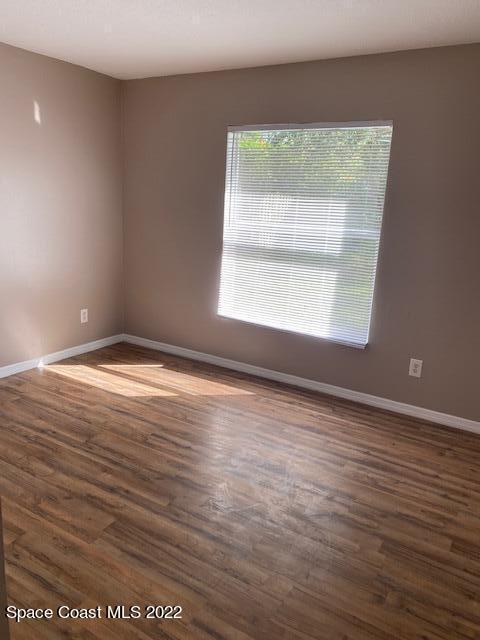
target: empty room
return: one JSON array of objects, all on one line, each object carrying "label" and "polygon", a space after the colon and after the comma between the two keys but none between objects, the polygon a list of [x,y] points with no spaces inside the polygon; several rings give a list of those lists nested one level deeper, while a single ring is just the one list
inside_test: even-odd
[{"label": "empty room", "polygon": [[480,640],[480,35],[480,0],[116,0],[1,0],[0,25],[0,640]]}]

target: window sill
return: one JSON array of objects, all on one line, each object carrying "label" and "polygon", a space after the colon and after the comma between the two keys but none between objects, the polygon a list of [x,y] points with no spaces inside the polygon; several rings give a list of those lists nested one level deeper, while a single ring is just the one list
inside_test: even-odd
[{"label": "window sill", "polygon": [[217,312],[217,317],[226,320],[233,320],[233,321],[252,326],[266,329],[277,332],[295,335],[303,337],[348,347],[353,348],[360,351],[365,350],[368,345],[368,342],[364,344],[360,343],[355,343],[344,340],[321,336],[317,336],[313,334],[305,333],[291,329],[279,328],[274,326],[238,318],[233,316],[230,316]]}]

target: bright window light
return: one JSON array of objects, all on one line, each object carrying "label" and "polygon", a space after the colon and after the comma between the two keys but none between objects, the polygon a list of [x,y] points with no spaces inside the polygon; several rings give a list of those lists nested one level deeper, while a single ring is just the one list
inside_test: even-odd
[{"label": "bright window light", "polygon": [[228,133],[223,248],[218,315],[283,330],[297,332],[359,347],[367,345],[389,160],[392,131],[391,122],[312,125],[231,127]]}]

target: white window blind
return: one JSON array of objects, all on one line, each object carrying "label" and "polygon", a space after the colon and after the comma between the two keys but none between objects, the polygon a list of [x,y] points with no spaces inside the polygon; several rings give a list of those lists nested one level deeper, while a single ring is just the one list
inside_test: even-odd
[{"label": "white window blind", "polygon": [[342,124],[229,128],[228,135],[223,248],[218,313],[223,316],[279,329],[298,332],[361,347],[367,344],[392,133],[392,123]]}]

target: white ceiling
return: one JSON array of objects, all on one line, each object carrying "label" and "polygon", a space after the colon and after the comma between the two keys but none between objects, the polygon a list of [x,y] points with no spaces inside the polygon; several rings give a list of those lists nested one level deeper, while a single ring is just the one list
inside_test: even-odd
[{"label": "white ceiling", "polygon": [[81,65],[123,79],[264,65],[289,62],[480,41],[480,0],[0,0],[0,41]]}]

